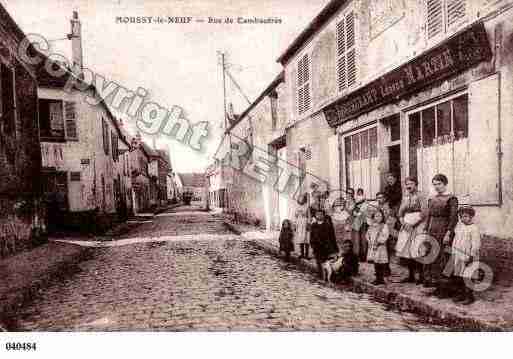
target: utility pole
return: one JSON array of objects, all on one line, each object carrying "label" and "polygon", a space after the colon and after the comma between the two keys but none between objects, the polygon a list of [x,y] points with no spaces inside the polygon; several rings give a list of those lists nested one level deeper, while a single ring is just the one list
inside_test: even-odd
[{"label": "utility pole", "polygon": [[227,113],[227,109],[226,88],[226,60],[225,53],[221,52],[222,77],[223,79],[223,106],[225,129],[225,135],[228,135],[230,156],[230,162],[231,160],[231,149],[232,151],[231,135],[227,132],[229,125],[229,123]]}]

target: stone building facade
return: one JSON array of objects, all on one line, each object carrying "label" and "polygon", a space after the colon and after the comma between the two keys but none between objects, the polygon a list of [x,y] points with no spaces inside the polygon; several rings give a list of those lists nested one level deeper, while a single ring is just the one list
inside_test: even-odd
[{"label": "stone building facade", "polygon": [[286,111],[290,126],[287,132],[288,157],[294,159],[294,149],[311,140],[313,163],[307,165],[307,170],[326,180],[331,188],[363,188],[367,198],[373,199],[377,191],[384,186],[384,173],[395,172],[402,179],[410,175],[417,177],[422,191],[432,195],[431,178],[436,173],[445,173],[449,178],[450,191],[457,195],[461,204],[470,204],[476,207],[478,224],[485,235],[483,242],[483,260],[494,267],[497,275],[511,268],[513,197],[511,180],[513,165],[513,127],[507,119],[512,114],[513,96],[511,85],[513,48],[509,42],[513,29],[513,5],[511,1],[463,0],[441,0],[428,2],[421,0],[354,0],[350,1],[331,1],[277,60],[284,65],[287,98],[291,99]]},{"label": "stone building facade", "polygon": [[25,36],[21,30],[1,4],[0,6],[0,166],[0,174],[2,179],[0,183],[0,256],[8,255],[33,245],[46,229],[44,207],[39,179],[39,175],[41,168],[41,156],[39,148],[39,135],[36,70],[19,57],[18,49]]}]

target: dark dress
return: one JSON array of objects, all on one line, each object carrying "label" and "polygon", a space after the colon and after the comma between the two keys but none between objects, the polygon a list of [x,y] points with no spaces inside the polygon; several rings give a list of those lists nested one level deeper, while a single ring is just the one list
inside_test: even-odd
[{"label": "dark dress", "polygon": [[293,232],[291,229],[282,229],[279,236],[279,241],[280,251],[287,252],[292,252],[294,251]]},{"label": "dark dress", "polygon": [[455,196],[448,194],[441,194],[429,199],[428,204],[428,214],[426,228],[427,233],[436,239],[441,249],[433,262],[424,266],[425,276],[436,283],[441,280],[443,270],[450,256],[444,249],[443,241],[446,233],[449,232],[449,236],[451,243],[449,243],[449,249],[454,237],[454,232],[458,219],[458,201]]}]

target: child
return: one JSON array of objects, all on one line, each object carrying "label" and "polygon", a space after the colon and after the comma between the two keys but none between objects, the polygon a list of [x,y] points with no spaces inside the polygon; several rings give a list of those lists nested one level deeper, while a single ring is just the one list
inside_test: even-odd
[{"label": "child", "polygon": [[472,222],[475,215],[475,211],[471,206],[466,206],[459,209],[460,220],[455,228],[455,235],[452,246],[452,257],[454,268],[454,273],[453,278],[454,282],[454,286],[458,294],[453,300],[464,305],[472,304],[475,300],[472,289],[465,284],[465,279],[470,280],[472,275],[469,270],[465,271],[472,263],[479,260],[479,254],[481,238],[479,229],[477,225]]},{"label": "child", "polygon": [[342,245],[342,251],[341,255],[342,259],[342,264],[339,270],[335,275],[335,281],[339,281],[340,283],[345,284],[349,283],[351,277],[358,274],[359,266],[359,262],[358,257],[354,254],[353,249],[353,245],[351,240],[345,240]]},{"label": "child", "polygon": [[388,252],[386,244],[389,236],[389,231],[388,227],[384,222],[384,215],[381,210],[377,210],[371,214],[372,224],[369,228],[366,234],[366,238],[368,243],[368,247],[367,260],[374,263],[376,280],[371,284],[378,285],[385,284],[384,279],[385,270],[388,263]]},{"label": "child", "polygon": [[285,260],[288,262],[290,259],[290,254],[294,249],[294,244],[293,239],[294,235],[291,223],[287,218],[282,223],[282,225],[279,237],[279,241],[280,251],[285,253]]},{"label": "child", "polygon": [[363,189],[359,188],[357,191],[357,195],[355,199],[355,203],[352,215],[353,215],[352,228],[353,243],[358,242],[358,250],[359,257],[361,262],[365,262],[367,255],[368,248],[367,247],[367,241],[365,241],[365,233],[368,227],[367,222],[367,217],[368,204],[365,199]]},{"label": "child", "polygon": [[315,220],[311,226],[311,231],[310,244],[313,250],[319,273],[322,278],[324,273],[322,266],[322,264],[330,258],[334,254],[338,253],[338,247],[336,241],[334,228],[332,222],[325,215],[324,211],[318,209],[315,214]]}]

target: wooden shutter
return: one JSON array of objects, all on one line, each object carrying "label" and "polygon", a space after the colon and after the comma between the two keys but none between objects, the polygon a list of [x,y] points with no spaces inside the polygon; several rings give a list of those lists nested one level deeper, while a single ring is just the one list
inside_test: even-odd
[{"label": "wooden shutter", "polygon": [[497,149],[498,141],[499,105],[499,76],[496,74],[479,81],[470,84],[469,99],[469,149],[470,155],[469,168],[469,172],[466,178],[470,181],[468,185],[471,204],[497,204],[499,201],[499,166]]},{"label": "wooden shutter", "polygon": [[354,12],[351,11],[338,23],[336,28],[337,48],[337,77],[339,92],[355,84],[357,79],[356,50],[356,38],[355,17]]},{"label": "wooden shutter", "polygon": [[109,131],[108,126],[104,118],[102,118],[102,125],[103,141],[104,151],[106,155],[109,155]]},{"label": "wooden shutter", "polygon": [[445,31],[443,17],[443,0],[427,0],[427,35],[428,39],[433,37]]},{"label": "wooden shutter", "polygon": [[117,137],[114,132],[111,132],[111,136],[112,152],[112,157],[114,161],[117,161],[118,157],[117,152]]},{"label": "wooden shutter", "polygon": [[300,114],[310,109],[311,101],[309,82],[310,78],[309,68],[310,66],[310,62],[308,54],[305,54],[298,62],[298,77],[298,113]]},{"label": "wooden shutter", "polygon": [[447,12],[447,22],[448,28],[459,20],[465,17],[466,13],[466,0],[446,0]]},{"label": "wooden shutter", "polygon": [[345,53],[346,49],[345,28],[345,22],[343,18],[337,25],[336,31],[337,43],[337,76],[339,92],[346,88],[346,62]]},{"label": "wooden shutter", "polygon": [[64,109],[66,137],[68,139],[74,140],[78,140],[78,134],[76,120],[76,109],[75,102],[64,102]]}]

